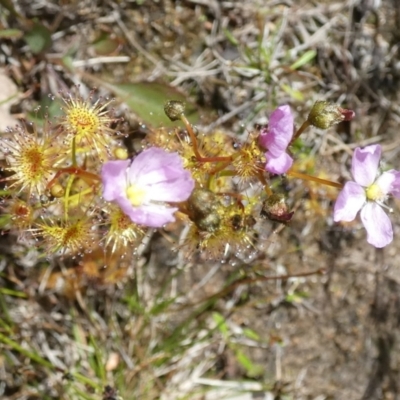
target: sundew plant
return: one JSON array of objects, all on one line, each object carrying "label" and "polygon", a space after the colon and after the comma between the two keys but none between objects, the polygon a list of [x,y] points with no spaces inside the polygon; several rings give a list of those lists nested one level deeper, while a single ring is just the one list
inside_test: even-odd
[{"label": "sundew plant", "polygon": [[184,129],[153,129],[142,141],[140,150],[134,154],[129,152],[123,137],[115,128],[118,122],[108,100],[100,98],[95,101],[69,93],[63,95],[63,116],[49,121],[40,129],[26,122],[11,128],[0,142],[6,161],[2,206],[5,216],[3,229],[14,232],[27,243],[34,239],[43,256],[82,256],[101,249],[106,264],[108,257],[133,255],[148,231],[156,229],[175,233],[169,246],[191,258],[200,254],[209,259],[224,261],[233,255],[257,250],[257,241],[266,239],[263,230],[270,221],[289,226],[295,210],[290,208],[290,193],[285,189],[284,179],[293,178],[335,188],[336,198],[332,205],[332,218],[339,225],[356,219],[359,214],[366,231],[366,242],[378,248],[388,246],[394,238],[389,215],[393,211],[385,204],[390,195],[400,198],[400,172],[395,170],[381,171],[379,167],[383,149],[377,144],[355,149],[351,167],[352,180],[343,184],[302,173],[296,167],[299,150],[294,151],[296,142],[307,128],[329,129],[332,125],[355,118],[354,111],[323,101],[316,102],[303,123],[295,122],[290,105],[284,104],[269,112],[268,124],[256,128],[239,141],[218,130],[207,134],[187,121],[183,102],[171,100],[165,104],[165,113],[171,120],[183,123]]},{"label": "sundew plant", "polygon": [[103,400],[344,399],[395,399],[400,390],[400,264],[396,262],[400,249],[400,138],[397,134],[400,118],[400,2],[371,0],[264,1],[146,0],[116,1],[0,1],[0,400]]}]

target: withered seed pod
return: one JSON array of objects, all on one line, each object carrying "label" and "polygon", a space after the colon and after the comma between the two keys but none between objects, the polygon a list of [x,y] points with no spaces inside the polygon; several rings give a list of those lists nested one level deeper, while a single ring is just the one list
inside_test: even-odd
[{"label": "withered seed pod", "polygon": [[203,218],[200,218],[196,221],[194,221],[198,227],[201,231],[212,232],[216,231],[220,226],[221,222],[221,219],[218,213],[214,212],[209,214]]},{"label": "withered seed pod", "polygon": [[218,198],[215,194],[208,190],[204,189],[194,189],[188,201],[188,206],[191,220],[196,224],[199,229],[204,231],[211,232],[215,231],[219,227],[221,220],[218,212],[218,208],[220,205]]},{"label": "withered seed pod", "polygon": [[219,206],[219,202],[218,198],[215,194],[210,191],[206,189],[199,189],[195,188],[192,193],[189,199],[189,207],[191,211],[195,214],[199,215],[204,216],[214,210]]},{"label": "withered seed pod", "polygon": [[263,203],[263,207],[261,212],[261,216],[265,217],[273,221],[282,222],[289,222],[293,216],[294,212],[289,212],[287,205],[285,201],[285,197],[281,194],[273,194],[266,199]]},{"label": "withered seed pod", "polygon": [[236,230],[252,227],[255,225],[256,221],[253,216],[249,215],[241,214],[235,214],[230,218],[230,222],[233,229]]}]

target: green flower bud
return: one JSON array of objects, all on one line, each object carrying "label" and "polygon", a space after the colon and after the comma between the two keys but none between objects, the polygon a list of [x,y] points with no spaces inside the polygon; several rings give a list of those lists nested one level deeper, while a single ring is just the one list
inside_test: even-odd
[{"label": "green flower bud", "polygon": [[59,184],[57,183],[52,186],[50,190],[51,195],[56,198],[60,198],[64,196],[65,192],[64,188]]},{"label": "green flower bud", "polygon": [[308,119],[309,123],[314,126],[321,129],[327,129],[343,121],[348,121],[354,118],[355,114],[354,111],[342,108],[336,104],[325,101],[317,101],[313,106],[309,114]]}]

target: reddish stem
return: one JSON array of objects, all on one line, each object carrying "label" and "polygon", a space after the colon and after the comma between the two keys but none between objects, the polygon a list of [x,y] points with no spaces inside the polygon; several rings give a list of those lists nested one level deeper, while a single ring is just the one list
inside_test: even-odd
[{"label": "reddish stem", "polygon": [[335,187],[341,189],[343,188],[343,185],[339,183],[319,178],[305,174],[296,171],[290,170],[286,172],[286,174],[295,178],[299,178],[299,179],[311,181],[325,185]]},{"label": "reddish stem", "polygon": [[268,196],[271,196],[273,193],[271,189],[269,188],[268,183],[264,176],[262,172],[259,172],[258,174],[258,178],[263,185],[264,189],[264,190]]},{"label": "reddish stem", "polygon": [[183,122],[188,133],[193,146],[193,151],[195,155],[197,160],[200,162],[231,162],[233,157],[229,156],[223,156],[217,157],[219,156],[211,157],[202,157],[199,151],[197,139],[194,133],[191,125],[184,114],[182,114],[180,118],[181,118],[182,123]]},{"label": "reddish stem", "polygon": [[86,171],[80,168],[73,166],[69,167],[59,169],[53,179],[48,183],[47,188],[48,189],[50,189],[56,182],[59,177],[63,174],[68,174],[75,175],[80,177],[88,183],[90,184],[94,181],[100,181],[100,177],[97,175]]},{"label": "reddish stem", "polygon": [[211,175],[214,175],[219,172],[223,170],[230,165],[230,162],[226,162],[226,163],[221,164],[223,165],[218,166],[208,173]]},{"label": "reddish stem", "polygon": [[301,126],[295,134],[292,139],[289,145],[290,145],[306,130],[311,124],[307,119]]}]

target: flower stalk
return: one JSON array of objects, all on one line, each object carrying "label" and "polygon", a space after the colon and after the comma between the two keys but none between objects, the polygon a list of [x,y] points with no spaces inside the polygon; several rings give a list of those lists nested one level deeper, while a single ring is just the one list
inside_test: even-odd
[{"label": "flower stalk", "polygon": [[295,171],[292,168],[285,173],[289,176],[300,179],[318,183],[324,185],[334,187],[339,189],[343,189],[343,185],[339,183],[323,179],[305,174]]}]

